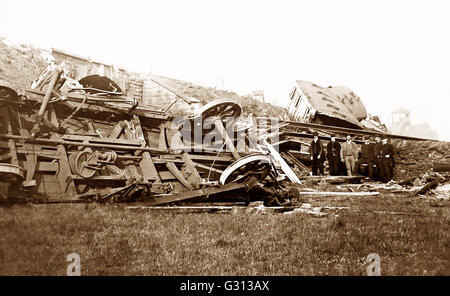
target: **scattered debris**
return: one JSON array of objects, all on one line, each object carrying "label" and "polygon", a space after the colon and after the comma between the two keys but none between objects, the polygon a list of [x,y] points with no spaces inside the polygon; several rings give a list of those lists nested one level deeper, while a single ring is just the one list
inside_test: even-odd
[{"label": "scattered debris", "polygon": [[322,207],[313,207],[309,204],[302,204],[302,206],[298,208],[293,209],[292,211],[286,212],[283,214],[288,215],[293,215],[299,213],[304,213],[312,215],[316,217],[324,217],[328,215],[328,213],[322,212]]},{"label": "scattered debris", "polygon": [[411,183],[415,186],[422,186],[423,184],[420,180],[419,178],[415,178],[413,182]]},{"label": "scattered debris", "polygon": [[343,210],[350,209],[350,207],[344,206],[346,207],[330,206],[324,206],[323,209],[336,210]]},{"label": "scattered debris", "polygon": [[440,199],[444,199],[446,200],[450,199],[450,184],[445,184],[443,185],[438,185],[435,189],[431,190],[430,189],[430,193],[434,194],[436,198]]}]

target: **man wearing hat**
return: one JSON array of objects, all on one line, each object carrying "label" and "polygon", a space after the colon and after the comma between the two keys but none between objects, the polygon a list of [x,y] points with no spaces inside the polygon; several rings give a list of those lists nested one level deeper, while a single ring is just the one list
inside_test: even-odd
[{"label": "man wearing hat", "polygon": [[375,139],[374,149],[375,159],[375,173],[377,181],[378,179],[382,180],[384,174],[382,168],[382,154],[381,145],[382,145],[380,136],[376,136]]},{"label": "man wearing hat", "polygon": [[387,138],[383,138],[381,146],[381,151],[382,155],[381,159],[382,181],[385,182],[392,180],[393,176],[393,171],[395,164],[394,155],[395,151],[394,146],[390,143],[388,143],[388,139]]},{"label": "man wearing hat", "polygon": [[313,132],[313,139],[311,142],[309,150],[310,156],[310,158],[312,162],[312,174],[314,175],[318,175],[318,169],[320,173],[320,174],[324,176],[323,165],[325,153],[324,152],[323,146],[318,136],[318,132]]},{"label": "man wearing hat", "polygon": [[331,133],[330,137],[330,141],[327,145],[327,157],[329,165],[329,171],[331,176],[339,175],[339,171],[340,155],[341,146],[337,141],[336,143],[335,135]]},{"label": "man wearing hat", "polygon": [[375,151],[375,144],[371,143],[369,138],[365,136],[364,140],[364,144],[361,147],[361,155],[360,159],[356,162],[356,172],[359,173],[361,164],[367,164],[368,166],[368,170],[369,178],[373,180],[373,166],[376,160]]},{"label": "man wearing hat", "polygon": [[343,162],[345,162],[346,167],[348,176],[352,176],[356,173],[355,170],[355,163],[357,159],[358,155],[358,149],[357,145],[353,142],[350,135],[347,135],[346,139],[348,140],[341,145],[341,150],[340,154],[342,163]]}]

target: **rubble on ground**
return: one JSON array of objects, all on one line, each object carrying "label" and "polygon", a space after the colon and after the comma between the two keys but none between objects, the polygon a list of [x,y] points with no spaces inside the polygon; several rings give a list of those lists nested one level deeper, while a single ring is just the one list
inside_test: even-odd
[{"label": "rubble on ground", "polygon": [[429,192],[434,195],[436,198],[441,199],[449,200],[450,198],[450,183],[448,183],[443,185],[439,185],[434,189]]}]

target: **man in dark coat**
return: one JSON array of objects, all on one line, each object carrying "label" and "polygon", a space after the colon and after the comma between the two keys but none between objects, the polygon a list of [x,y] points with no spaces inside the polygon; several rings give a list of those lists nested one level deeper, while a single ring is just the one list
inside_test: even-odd
[{"label": "man in dark coat", "polygon": [[395,152],[395,150],[394,146],[390,143],[388,143],[388,139],[384,138],[382,141],[381,149],[382,155],[381,167],[382,171],[382,177],[383,175],[382,181],[385,182],[392,180],[393,176],[393,171],[395,164],[394,156]]},{"label": "man in dark coat", "polygon": [[336,141],[335,137],[332,133],[330,141],[327,145],[327,156],[329,167],[329,171],[331,176],[339,175],[340,170],[339,166],[340,162],[340,153],[341,145],[337,142]]},{"label": "man in dark coat", "polygon": [[365,142],[364,143],[361,147],[361,155],[359,159],[356,163],[356,170],[358,174],[360,173],[362,164],[367,164],[368,168],[368,174],[369,179],[373,179],[373,173],[374,169],[373,165],[374,165],[376,161],[375,148],[375,144],[370,142],[370,138],[364,138]]},{"label": "man in dark coat", "polygon": [[313,140],[311,142],[309,150],[310,156],[310,158],[312,162],[312,175],[318,175],[318,169],[320,173],[319,174],[324,175],[323,167],[324,157],[325,155],[322,143],[318,137],[318,133],[317,132],[313,132],[313,136],[314,136]]},{"label": "man in dark coat", "polygon": [[375,159],[375,179],[380,181],[384,179],[384,173],[382,168],[382,164],[383,154],[381,148],[382,143],[381,142],[381,138],[378,136],[376,136],[375,139],[374,149]]}]

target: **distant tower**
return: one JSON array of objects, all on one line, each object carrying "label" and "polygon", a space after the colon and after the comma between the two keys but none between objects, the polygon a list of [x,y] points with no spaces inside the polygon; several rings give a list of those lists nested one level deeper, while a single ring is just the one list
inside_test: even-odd
[{"label": "distant tower", "polygon": [[399,108],[391,112],[391,131],[395,134],[407,134],[411,131],[410,111],[402,107]]},{"label": "distant tower", "polygon": [[252,96],[252,98],[261,102],[265,102],[265,100],[264,91],[262,90],[255,90],[257,91],[253,91],[250,95],[251,98]]}]

